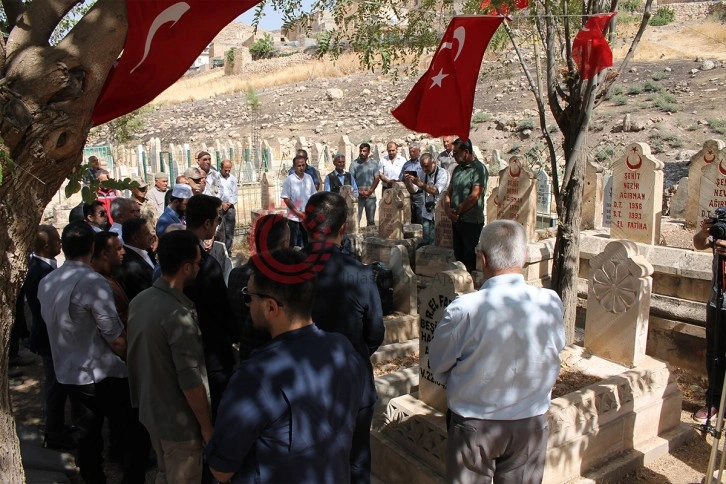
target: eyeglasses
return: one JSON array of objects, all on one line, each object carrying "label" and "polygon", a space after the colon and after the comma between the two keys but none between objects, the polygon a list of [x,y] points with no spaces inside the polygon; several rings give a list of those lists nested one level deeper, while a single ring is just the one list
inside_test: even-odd
[{"label": "eyeglasses", "polygon": [[244,304],[249,305],[252,300],[252,295],[261,298],[267,298],[271,299],[276,302],[278,306],[283,307],[283,304],[278,301],[277,299],[272,296],[260,293],[250,292],[247,287],[243,287],[242,292],[244,299]]}]

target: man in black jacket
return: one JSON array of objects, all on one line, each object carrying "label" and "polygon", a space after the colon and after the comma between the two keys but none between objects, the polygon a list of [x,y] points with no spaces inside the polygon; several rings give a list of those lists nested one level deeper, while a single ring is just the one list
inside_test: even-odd
[{"label": "man in black jacket", "polygon": [[23,287],[23,291],[32,316],[30,340],[30,349],[42,357],[44,370],[45,431],[44,446],[56,449],[73,447],[73,442],[66,431],[65,426],[65,406],[67,395],[63,387],[57,381],[52,357],[46,324],[42,317],[38,294],[39,283],[43,278],[57,267],[55,257],[61,252],[61,240],[58,231],[51,225],[40,225]]},{"label": "man in black jacket", "polygon": [[351,483],[370,483],[370,429],[374,405],[377,399],[370,357],[383,342],[385,329],[383,322],[381,302],[372,271],[350,255],[342,253],[340,245],[346,232],[347,206],[342,196],[329,192],[319,192],[310,197],[306,209],[305,227],[309,234],[311,255],[324,266],[316,278],[316,298],[312,313],[313,320],[318,327],[325,331],[341,333],[349,339],[356,351],[367,363],[368,369],[363,396],[363,409],[359,412],[354,433],[350,457]]},{"label": "man in black jacket", "polygon": [[[194,303],[197,312],[204,350],[212,409],[213,420],[216,416],[222,394],[228,383],[233,371],[235,363],[233,344],[239,341],[238,325],[233,316],[221,267],[214,257],[202,249],[200,269],[193,284],[185,287],[184,292]],[[197,235],[201,247],[203,241],[213,238],[217,227],[221,221],[221,199],[212,196],[199,194],[190,198],[186,208],[187,229]]]},{"label": "man in black jacket", "polygon": [[132,218],[123,223],[122,228],[124,248],[125,252],[122,265],[116,273],[116,279],[124,290],[130,302],[138,294],[152,285],[152,277],[155,264],[147,252],[151,247],[153,239],[151,230],[150,230],[145,218]]}]

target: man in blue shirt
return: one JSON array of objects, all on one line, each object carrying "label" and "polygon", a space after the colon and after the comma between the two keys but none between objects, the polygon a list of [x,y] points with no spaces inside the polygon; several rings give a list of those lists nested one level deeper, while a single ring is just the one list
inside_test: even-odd
[{"label": "man in blue shirt", "polygon": [[356,181],[349,172],[345,171],[345,155],[339,153],[335,155],[333,162],[335,169],[326,176],[324,184],[324,191],[328,192],[339,193],[342,186],[347,185],[352,186],[354,195],[358,198],[358,190]]},{"label": "man in blue shirt", "polygon": [[165,233],[167,227],[172,224],[177,224],[184,223],[183,218],[188,200],[192,197],[192,190],[190,186],[186,184],[178,183],[174,187],[171,193],[170,201],[162,214],[157,221],[156,228],[156,233],[159,238]]},{"label": "man in blue shirt", "polygon": [[253,272],[243,292],[255,326],[268,332],[272,338],[270,342],[252,352],[250,358],[242,362],[224,394],[215,425],[215,432],[206,449],[206,458],[213,476],[221,482],[320,483],[348,482],[350,477],[349,459],[353,429],[361,404],[365,375],[365,365],[346,338],[341,335],[323,332],[313,324],[311,316],[315,289],[311,271],[315,264],[308,264],[303,253],[288,248],[269,253],[257,254],[251,258]]},{"label": "man in blue shirt", "polygon": [[527,251],[527,241],[524,229],[519,223],[509,220],[499,220],[486,225],[480,235],[477,251],[481,258],[483,275],[486,281],[478,291],[458,297],[446,308],[429,347],[429,365],[437,380],[446,384],[447,403],[451,413],[449,422],[446,460],[447,482],[504,482],[533,483],[542,482],[548,434],[547,417],[552,390],[560,370],[559,354],[565,344],[562,301],[554,291],[529,285],[525,282],[522,272]]}]

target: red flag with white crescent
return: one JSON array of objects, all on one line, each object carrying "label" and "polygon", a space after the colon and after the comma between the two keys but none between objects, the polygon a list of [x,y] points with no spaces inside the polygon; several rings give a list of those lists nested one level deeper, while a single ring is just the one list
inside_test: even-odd
[{"label": "red flag with white crescent", "polygon": [[257,4],[260,0],[127,0],[128,32],[123,52],[117,63],[110,72],[103,90],[96,103],[92,117],[95,125],[101,124],[133,111],[153,100],[159,94],[181,77],[218,33],[238,16]]},{"label": "red flag with white crescent", "polygon": [[615,11],[610,13],[593,15],[587,21],[583,27],[577,34],[573,42],[572,49],[572,57],[576,64],[579,72],[582,79],[590,79],[606,68],[613,66],[613,58],[611,49],[602,32],[616,13]]},{"label": "red flag with white crescent", "polygon": [[402,103],[392,111],[392,115],[402,124],[411,130],[429,134],[434,137],[455,134],[463,139],[468,139],[476,84],[483,55],[493,35],[503,20],[502,16],[457,16],[452,19],[445,33],[428,69],[415,85]]}]

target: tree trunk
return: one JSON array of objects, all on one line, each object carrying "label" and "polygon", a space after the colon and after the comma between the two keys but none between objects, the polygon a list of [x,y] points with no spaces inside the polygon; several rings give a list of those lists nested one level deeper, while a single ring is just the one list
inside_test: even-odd
[{"label": "tree trunk", "polygon": [[[577,305],[577,284],[579,269],[580,235],[582,201],[584,185],[583,181],[587,154],[582,148],[573,149],[567,156],[567,138],[565,144],[565,150],[568,161],[573,163],[573,170],[572,175],[563,188],[562,204],[554,252],[552,278],[552,289],[560,294],[564,308],[564,319],[565,333],[567,344],[573,343],[575,339],[575,328]],[[575,137],[581,141],[572,144],[580,146],[584,132],[580,132]]]}]

